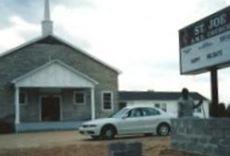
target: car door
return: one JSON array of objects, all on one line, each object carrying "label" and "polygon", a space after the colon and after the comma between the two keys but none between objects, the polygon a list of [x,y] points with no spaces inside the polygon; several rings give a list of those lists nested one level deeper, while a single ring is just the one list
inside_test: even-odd
[{"label": "car door", "polygon": [[149,132],[149,133],[153,133],[156,129],[158,125],[161,120],[161,112],[154,108],[148,107],[144,108],[140,108],[142,109],[144,124],[144,128],[146,133]]},{"label": "car door", "polygon": [[127,113],[126,117],[121,119],[119,123],[118,122],[119,130],[119,134],[131,134],[142,133],[143,131],[144,124],[143,121],[143,114],[141,109],[139,108],[136,108],[132,109],[128,112]]}]

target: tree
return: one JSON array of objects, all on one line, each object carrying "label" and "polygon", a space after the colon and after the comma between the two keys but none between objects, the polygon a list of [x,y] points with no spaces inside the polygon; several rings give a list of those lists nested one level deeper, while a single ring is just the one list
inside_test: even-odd
[{"label": "tree", "polygon": [[218,109],[216,105],[214,105],[211,103],[209,104],[210,116],[213,117],[218,117],[217,113],[218,113],[217,109]]},{"label": "tree", "polygon": [[226,117],[226,108],[224,103],[220,103],[218,106],[217,113],[218,117]]},{"label": "tree", "polygon": [[230,118],[230,104],[229,104],[226,110],[226,116]]},{"label": "tree", "polygon": [[230,106],[228,106],[228,110],[227,111],[226,107],[224,103],[221,103],[216,106],[211,103],[210,103],[209,107],[210,111],[210,116],[213,117],[228,117],[226,116],[230,117]]}]

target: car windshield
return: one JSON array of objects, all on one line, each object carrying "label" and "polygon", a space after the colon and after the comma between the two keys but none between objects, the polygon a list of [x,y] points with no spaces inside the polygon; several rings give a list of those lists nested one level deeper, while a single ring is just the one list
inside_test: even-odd
[{"label": "car windshield", "polygon": [[111,116],[113,117],[111,118],[120,118],[130,109],[126,108],[124,108],[120,110]]}]

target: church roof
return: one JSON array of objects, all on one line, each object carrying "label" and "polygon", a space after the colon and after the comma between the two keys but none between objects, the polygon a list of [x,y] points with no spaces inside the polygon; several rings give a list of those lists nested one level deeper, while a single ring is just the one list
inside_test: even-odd
[{"label": "church roof", "polygon": [[109,65],[103,61],[82,50],[78,48],[69,42],[53,34],[53,23],[50,17],[50,9],[49,0],[45,0],[44,14],[44,19],[42,22],[42,36],[39,37],[29,41],[25,43],[7,51],[0,54],[0,57],[2,57],[14,52],[21,49],[31,45],[35,43],[39,43],[54,44],[59,44],[67,46],[83,54],[101,64],[105,66],[119,74],[122,72],[118,69]]},{"label": "church roof", "polygon": [[41,36],[39,37],[29,41],[14,48],[0,54],[0,57],[2,57],[10,54],[33,44],[38,43],[55,44],[61,44],[69,47],[85,55],[101,64],[120,74],[121,72],[120,70],[116,68],[109,65],[103,61],[84,51],[75,46],[71,43],[53,34],[49,34],[51,35]]},{"label": "church roof", "polygon": [[[181,96],[181,92],[164,92],[146,91],[119,91],[119,99],[125,101],[142,100],[178,100]],[[190,96],[194,99],[197,100],[201,99],[208,100],[207,98],[196,92],[190,92]]]}]

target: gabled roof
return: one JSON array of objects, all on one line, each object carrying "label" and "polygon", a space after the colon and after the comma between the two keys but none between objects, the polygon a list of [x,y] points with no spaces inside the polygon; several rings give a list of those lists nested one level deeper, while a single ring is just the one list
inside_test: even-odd
[{"label": "gabled roof", "polygon": [[41,87],[45,87],[50,86],[55,87],[59,86],[66,87],[80,87],[78,86],[84,87],[93,86],[98,84],[98,82],[84,74],[60,61],[61,60],[53,60],[49,62],[17,78],[12,81],[16,86],[23,87],[35,87],[33,86]]},{"label": "gabled roof", "polygon": [[[124,101],[141,100],[178,100],[181,96],[181,92],[164,92],[146,91],[119,91],[119,97],[120,101]],[[208,100],[207,98],[196,92],[190,92],[190,96],[194,99],[197,100],[201,99]]]},{"label": "gabled roof", "polygon": [[35,43],[40,43],[57,44],[63,44],[83,54],[94,60],[99,63],[105,66],[118,73],[119,74],[122,72],[118,69],[109,65],[103,61],[82,50],[78,48],[69,42],[53,34],[52,35],[42,36],[29,41],[14,48],[0,54],[0,57],[2,57],[12,53],[23,48]]}]

